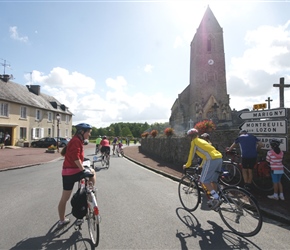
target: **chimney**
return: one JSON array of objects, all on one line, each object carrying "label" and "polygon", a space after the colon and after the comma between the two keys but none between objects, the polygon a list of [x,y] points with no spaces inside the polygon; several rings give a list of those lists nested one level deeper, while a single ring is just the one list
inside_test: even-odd
[{"label": "chimney", "polygon": [[12,75],[4,74],[2,75],[0,75],[0,79],[5,82],[7,82],[12,78],[14,77]]}]

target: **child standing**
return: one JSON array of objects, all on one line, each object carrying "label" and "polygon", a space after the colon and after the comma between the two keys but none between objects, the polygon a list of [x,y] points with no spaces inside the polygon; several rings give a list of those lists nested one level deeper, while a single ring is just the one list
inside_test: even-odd
[{"label": "child standing", "polygon": [[[277,200],[280,198],[280,200],[285,200],[283,192],[283,187],[281,181],[282,176],[284,172],[284,168],[282,163],[283,155],[283,151],[279,148],[280,144],[280,141],[276,139],[273,139],[269,141],[272,149],[267,152],[266,161],[269,162],[271,169],[272,175],[271,173],[273,183],[274,193],[273,195],[268,195],[268,198],[272,199]],[[278,198],[278,194],[279,192],[279,196]]]}]

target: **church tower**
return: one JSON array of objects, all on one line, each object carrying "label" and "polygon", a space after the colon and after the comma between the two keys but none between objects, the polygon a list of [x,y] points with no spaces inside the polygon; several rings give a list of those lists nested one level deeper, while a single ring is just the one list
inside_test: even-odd
[{"label": "church tower", "polygon": [[227,92],[225,69],[225,59],[223,37],[223,30],[209,7],[208,6],[191,44],[190,59],[190,83],[182,93],[178,97],[172,107],[172,113],[170,119],[170,123],[173,128],[179,125],[185,129],[187,129],[199,121],[207,119],[213,120],[217,125],[231,120],[231,110],[229,104],[229,96]]}]

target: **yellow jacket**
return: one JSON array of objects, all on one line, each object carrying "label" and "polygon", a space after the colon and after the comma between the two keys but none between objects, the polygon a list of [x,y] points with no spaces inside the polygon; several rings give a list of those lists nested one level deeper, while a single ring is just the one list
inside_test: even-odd
[{"label": "yellow jacket", "polygon": [[217,150],[210,144],[204,140],[197,137],[191,141],[191,145],[189,154],[188,159],[186,165],[185,163],[186,168],[189,168],[192,164],[192,160],[195,154],[196,153],[202,160],[201,166],[204,164],[205,160],[210,160],[222,158],[222,154]]}]

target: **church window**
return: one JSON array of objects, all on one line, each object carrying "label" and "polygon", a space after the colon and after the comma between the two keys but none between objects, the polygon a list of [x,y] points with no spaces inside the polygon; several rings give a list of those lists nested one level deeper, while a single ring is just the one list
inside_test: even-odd
[{"label": "church window", "polygon": [[226,113],[223,113],[223,119],[226,120]]},{"label": "church window", "polygon": [[218,75],[216,71],[214,73],[214,80],[218,80]]},{"label": "church window", "polygon": [[211,52],[212,47],[211,40],[212,39],[208,38],[207,43],[207,52]]},{"label": "church window", "polygon": [[206,72],[204,72],[204,81],[207,82],[208,80],[208,73]]}]

